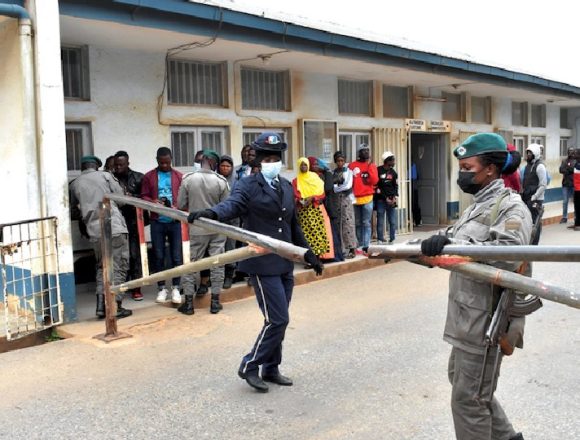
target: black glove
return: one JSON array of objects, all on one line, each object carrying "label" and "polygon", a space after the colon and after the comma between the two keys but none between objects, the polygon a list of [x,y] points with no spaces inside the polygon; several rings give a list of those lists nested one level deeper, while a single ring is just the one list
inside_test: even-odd
[{"label": "black glove", "polygon": [[452,243],[448,238],[442,235],[434,235],[429,238],[421,242],[421,251],[423,255],[428,256],[436,256],[441,254],[443,249],[445,245]]},{"label": "black glove", "polygon": [[304,255],[304,259],[306,263],[310,265],[318,277],[319,276],[321,275],[324,269],[324,267],[322,263],[318,257],[311,251],[313,250],[308,250]]},{"label": "black glove", "polygon": [[188,222],[193,224],[195,220],[196,220],[203,217],[204,218],[208,218],[214,220],[218,219],[217,218],[217,214],[213,211],[209,209],[199,211],[195,211],[189,214],[188,217]]}]

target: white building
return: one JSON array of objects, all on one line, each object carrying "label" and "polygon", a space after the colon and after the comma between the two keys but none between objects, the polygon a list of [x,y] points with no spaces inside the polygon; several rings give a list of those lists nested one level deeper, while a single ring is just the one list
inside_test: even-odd
[{"label": "white building", "polygon": [[[443,224],[456,219],[464,202],[455,183],[457,168],[451,149],[472,133],[495,131],[522,150],[530,142],[545,144],[545,160],[553,177],[546,201],[561,199],[557,166],[568,145],[575,145],[580,119],[580,87],[451,57],[318,29],[288,17],[271,18],[185,0],[37,0],[8,2],[26,8],[32,19],[33,77],[24,72],[18,18],[0,17],[0,74],[0,96],[5,110],[0,117],[1,174],[10,184],[7,209],[0,214],[0,223],[55,214],[60,219],[61,268],[67,291],[63,293],[68,309],[68,319],[74,319],[74,285],[72,281],[72,242],[68,215],[67,180],[79,174],[81,155],[94,154],[103,159],[121,149],[128,151],[132,168],[144,172],[154,167],[155,150],[160,146],[171,146],[177,168],[190,169],[195,151],[208,146],[239,160],[241,148],[263,130],[280,131],[291,145],[285,160],[288,174],[293,172],[297,157],[314,155],[329,160],[338,148],[353,156],[357,143],[369,142],[375,162],[385,150],[395,151],[401,183],[408,185],[408,168],[412,162],[419,166],[419,197],[424,223]],[[408,192],[401,191],[399,226],[404,231],[411,229]]]}]

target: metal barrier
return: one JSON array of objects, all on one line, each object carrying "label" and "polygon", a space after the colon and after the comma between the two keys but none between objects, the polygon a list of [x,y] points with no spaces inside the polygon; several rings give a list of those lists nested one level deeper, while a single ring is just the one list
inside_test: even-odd
[{"label": "metal barrier", "polygon": [[48,217],[0,225],[0,251],[1,259],[0,266],[1,304],[3,311],[0,315],[0,326],[4,328],[7,340],[17,339],[62,323],[63,317],[63,309],[60,293],[57,230],[57,217]]},{"label": "metal barrier", "polygon": [[[152,284],[158,281],[188,273],[197,272],[269,253],[275,253],[292,261],[304,263],[304,255],[307,249],[296,246],[291,243],[275,239],[271,237],[202,217],[196,221],[196,225],[214,233],[226,235],[230,238],[250,244],[249,246],[226,252],[222,254],[201,259],[194,262],[186,262],[182,265],[149,275],[147,268],[143,268],[144,277],[112,286],[113,274],[112,253],[111,202],[136,206],[138,218],[143,219],[143,210],[154,212],[181,222],[187,227],[187,218],[189,213],[129,196],[114,194],[105,194],[100,208],[101,238],[104,291],[105,295],[106,315],[105,321],[106,327],[105,333],[94,337],[108,342],[113,340],[131,336],[125,333],[120,333],[117,328],[116,317],[117,308],[115,298],[116,293]],[[143,228],[139,226],[139,235],[141,246],[141,253],[142,265],[147,261],[143,255],[146,251]]]}]

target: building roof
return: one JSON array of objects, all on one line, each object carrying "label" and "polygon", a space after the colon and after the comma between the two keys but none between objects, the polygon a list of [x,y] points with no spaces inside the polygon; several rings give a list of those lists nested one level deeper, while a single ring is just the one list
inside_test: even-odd
[{"label": "building roof", "polygon": [[501,85],[527,88],[573,98],[580,98],[580,87],[531,74],[478,62],[464,54],[444,55],[434,48],[407,40],[383,37],[356,30],[350,30],[334,24],[315,21],[308,18],[258,10],[250,11],[251,7],[224,0],[216,0],[202,3],[189,0],[112,0],[108,2],[93,0],[60,0],[61,14],[87,18],[116,21],[134,25],[182,30],[187,20],[199,26],[208,25],[227,33],[228,37],[281,45],[290,49],[361,60],[373,63],[388,64],[436,73],[482,78],[489,82]]}]

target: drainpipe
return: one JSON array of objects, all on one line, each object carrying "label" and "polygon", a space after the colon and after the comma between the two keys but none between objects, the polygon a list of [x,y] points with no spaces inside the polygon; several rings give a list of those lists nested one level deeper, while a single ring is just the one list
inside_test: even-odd
[{"label": "drainpipe", "polygon": [[34,57],[32,37],[32,25],[30,15],[24,7],[18,5],[6,4],[0,4],[0,15],[6,16],[18,19],[19,44],[20,48],[20,64],[23,80],[22,92],[23,106],[23,126],[26,137],[27,151],[36,153],[36,163],[39,168],[38,172],[35,167],[31,167],[27,170],[28,176],[29,188],[32,194],[37,193],[39,197],[40,211],[40,217],[45,217],[47,212],[46,201],[46,197],[43,190],[42,180],[42,173],[36,135],[37,134],[36,123],[35,88],[34,71]]}]

